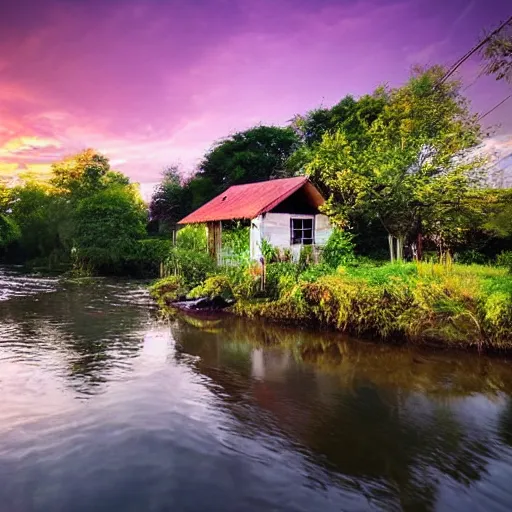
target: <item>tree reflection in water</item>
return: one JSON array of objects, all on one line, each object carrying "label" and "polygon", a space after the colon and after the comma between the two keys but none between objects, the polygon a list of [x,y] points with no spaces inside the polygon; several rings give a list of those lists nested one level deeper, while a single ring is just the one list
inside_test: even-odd
[{"label": "tree reflection in water", "polygon": [[[178,361],[183,353],[199,356],[194,363],[196,370],[211,379],[211,388],[240,423],[241,431],[271,434],[277,431],[286,434],[292,443],[299,443],[302,449],[314,462],[336,472],[342,485],[357,489],[382,506],[431,511],[438,499],[441,483],[451,481],[462,488],[468,488],[485,478],[489,461],[501,456],[493,418],[479,412],[479,401],[503,411],[499,421],[501,442],[511,445],[512,419],[511,398],[505,399],[512,392],[512,370],[510,362],[470,354],[429,352],[416,349],[366,343],[325,332],[321,333],[283,328],[270,324],[228,318],[207,320],[185,317],[173,325],[172,332],[181,347],[176,356]],[[469,407],[472,415],[465,414]]]}]

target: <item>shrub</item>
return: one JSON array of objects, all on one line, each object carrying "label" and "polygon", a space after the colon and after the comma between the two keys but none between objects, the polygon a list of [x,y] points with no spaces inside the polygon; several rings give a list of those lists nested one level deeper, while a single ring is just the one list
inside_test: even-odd
[{"label": "shrub", "polygon": [[234,279],[233,284],[233,290],[234,294],[237,299],[249,299],[255,297],[259,292],[261,285],[261,274],[262,270],[260,265],[256,263],[252,263],[245,267],[241,268],[241,272],[236,272],[232,275]]},{"label": "shrub", "polygon": [[217,275],[206,279],[204,283],[192,289],[188,295],[188,298],[197,298],[206,297],[211,299],[215,297],[219,296],[227,300],[233,298],[233,292],[229,278],[224,275]]},{"label": "shrub", "polygon": [[496,259],[496,265],[499,266],[508,268],[509,272],[511,272],[512,274],[512,251],[504,251],[498,255]]},{"label": "shrub", "polygon": [[337,268],[338,266],[351,264],[355,263],[353,236],[349,233],[338,228],[335,228],[328,240],[323,250],[322,256],[325,263],[333,268]]},{"label": "shrub", "polygon": [[15,221],[9,217],[5,215],[0,214],[0,249],[4,248],[19,238],[21,233],[19,228]]},{"label": "shrub", "polygon": [[207,239],[205,225],[200,225],[190,224],[178,230],[176,237],[176,245],[181,249],[185,250],[207,252]]},{"label": "shrub", "polygon": [[280,295],[282,288],[289,286],[292,282],[294,285],[297,281],[297,267],[295,264],[287,262],[279,262],[277,263],[270,263],[266,265],[266,272],[265,295],[266,296],[273,299],[277,299]]},{"label": "shrub", "polygon": [[222,240],[223,248],[225,249],[233,255],[235,260],[248,261],[250,254],[250,227],[235,227],[237,228],[223,231],[222,236]]},{"label": "shrub", "polygon": [[170,239],[154,238],[150,238],[136,241],[132,246],[130,253],[126,257],[127,266],[131,267],[124,270],[132,270],[133,273],[139,276],[147,276],[154,277],[159,275],[161,263],[165,262],[168,258],[172,250],[172,243]]},{"label": "shrub", "polygon": [[170,272],[182,276],[184,282],[189,288],[193,288],[199,285],[210,275],[214,273],[217,268],[216,262],[204,251],[200,250],[184,249],[180,247],[173,247],[170,252],[165,264],[166,269]]},{"label": "shrub", "polygon": [[488,258],[483,254],[475,250],[466,250],[468,251],[463,251],[456,254],[456,259],[458,263],[470,265],[473,264],[485,264],[488,262]]},{"label": "shrub", "polygon": [[151,295],[162,308],[186,295],[186,288],[181,276],[169,276],[155,282],[149,289]]},{"label": "shrub", "polygon": [[300,281],[309,282],[313,282],[321,277],[332,273],[333,269],[325,263],[319,263],[321,264],[311,266],[307,268],[307,269],[300,273],[299,278]]},{"label": "shrub", "polygon": [[263,239],[261,243],[261,249],[262,255],[267,263],[288,262],[293,262],[293,254],[291,248],[281,248],[272,246],[266,239]]}]

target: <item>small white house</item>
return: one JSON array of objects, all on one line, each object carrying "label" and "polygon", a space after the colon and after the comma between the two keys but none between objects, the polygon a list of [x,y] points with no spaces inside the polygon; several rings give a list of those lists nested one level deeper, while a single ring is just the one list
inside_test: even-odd
[{"label": "small white house", "polygon": [[208,229],[208,245],[210,253],[215,257],[219,257],[221,250],[222,221],[245,219],[251,219],[250,240],[250,254],[252,259],[258,260],[262,257],[261,249],[263,240],[267,241],[273,246],[282,249],[291,249],[296,258],[303,245],[324,245],[332,232],[332,228],[328,217],[319,212],[319,207],[324,203],[324,199],[314,185],[305,177],[296,177],[248,184],[233,186],[181,220],[178,224],[205,223]]}]

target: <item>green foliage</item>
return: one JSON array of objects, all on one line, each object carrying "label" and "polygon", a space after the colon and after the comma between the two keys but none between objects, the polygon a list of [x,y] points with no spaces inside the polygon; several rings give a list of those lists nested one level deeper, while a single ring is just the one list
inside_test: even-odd
[{"label": "green foliage", "polygon": [[52,172],[53,176],[51,182],[58,190],[74,199],[78,199],[83,198],[113,184],[118,184],[124,180],[120,179],[122,175],[110,171],[110,166],[107,158],[92,149],[87,150],[52,165]]},{"label": "green foliage", "polygon": [[284,290],[297,282],[298,266],[290,262],[274,262],[266,265],[266,272],[265,295],[272,299],[277,299]]},{"label": "green foliage", "polygon": [[353,237],[350,233],[335,227],[322,252],[322,258],[324,262],[332,268],[336,268],[341,265],[351,264],[355,262]]},{"label": "green foliage", "polygon": [[98,192],[79,201],[73,215],[75,230],[76,258],[79,264],[85,264],[98,271],[103,271],[124,261],[129,260],[136,250],[136,241],[144,237],[145,229],[146,214],[141,200],[130,187],[115,186]]},{"label": "green foliage", "polygon": [[29,181],[26,185],[13,188],[9,195],[9,216],[19,228],[20,232],[16,245],[13,249],[14,257],[24,261],[38,259],[54,260],[58,258],[65,261],[69,259],[69,254],[72,244],[73,229],[70,217],[71,211],[70,205],[65,200],[55,189],[45,184]]},{"label": "green foliage", "polygon": [[0,214],[0,249],[4,249],[10,244],[17,240],[20,236],[20,230],[18,226],[13,219],[5,215]]},{"label": "green foliage", "polygon": [[290,248],[281,248],[273,246],[268,240],[262,238],[260,248],[263,257],[267,263],[286,262],[290,262],[293,260],[293,256],[292,252]]},{"label": "green foliage", "polygon": [[262,181],[274,178],[287,176],[286,161],[298,145],[298,138],[292,129],[272,126],[259,126],[237,133],[220,141],[204,158],[200,165],[200,169],[197,177],[208,180],[210,186],[208,199],[213,197],[232,185]]},{"label": "green foliage", "polygon": [[457,253],[457,262],[463,264],[469,265],[474,264],[484,264],[488,263],[488,258],[483,254],[473,249],[468,250]]},{"label": "green foliage", "polygon": [[184,297],[186,294],[186,288],[183,279],[179,276],[169,276],[156,281],[149,289],[150,295],[156,300],[160,307],[164,307],[177,300]]},{"label": "green foliage", "polygon": [[437,83],[444,72],[441,68],[435,67],[423,72],[416,71],[406,86],[381,93],[386,99],[381,112],[371,123],[362,125],[364,132],[356,136],[342,128],[333,133],[326,132],[306,170],[311,177],[329,195],[324,210],[340,225],[350,225],[356,216],[379,220],[389,234],[401,240],[413,235],[420,229],[428,233],[439,246],[450,245],[459,234],[460,228],[470,226],[473,220],[461,206],[477,180],[474,170],[482,162],[459,157],[463,152],[477,143],[480,133],[478,125],[468,109],[467,102],[460,92],[460,84],[452,82]]},{"label": "green foliage", "polygon": [[200,224],[195,225],[190,223],[178,231],[176,241],[177,246],[181,249],[193,251],[207,251],[207,239],[205,226]]},{"label": "green foliage", "polygon": [[199,251],[191,249],[184,249],[178,246],[174,246],[164,264],[168,271],[181,276],[188,288],[193,288],[199,285],[210,275],[214,273],[217,268],[215,261],[204,251]]},{"label": "green foliage", "polygon": [[496,261],[496,265],[502,267],[507,267],[512,274],[512,251],[504,251],[498,255]]},{"label": "green foliage", "polygon": [[167,233],[176,228],[177,222],[187,215],[190,211],[189,202],[189,195],[187,188],[183,182],[178,166],[172,166],[164,170],[163,180],[156,189],[152,197],[149,207],[150,216],[151,220],[159,222],[159,232]]},{"label": "green foliage", "polygon": [[356,101],[352,96],[348,95],[330,109],[322,108],[310,111],[304,116],[296,116],[291,125],[296,131],[305,145],[309,147],[320,143],[326,133],[332,134],[342,130],[352,140],[357,140],[363,137],[371,125],[381,114],[389,99],[388,91],[384,88],[378,88],[373,95],[364,95]]},{"label": "green foliage", "polygon": [[362,266],[348,267],[334,273],[320,273],[312,279],[300,277],[298,282],[293,278],[282,287],[277,298],[258,302],[241,301],[235,308],[236,312],[250,316],[262,316],[284,322],[316,324],[346,332],[382,339],[434,343],[493,348],[512,347],[512,278],[501,269],[479,266],[401,263],[385,265],[381,267]]},{"label": "green foliage", "polygon": [[223,230],[222,235],[222,247],[234,255],[235,260],[240,261],[248,261],[250,253],[250,228],[246,226],[237,225],[230,229]]},{"label": "green foliage", "polygon": [[200,285],[192,289],[188,294],[188,298],[197,298],[206,297],[212,299],[219,296],[227,300],[233,298],[233,292],[229,278],[224,275],[217,275],[208,278]]},{"label": "green foliage", "polygon": [[328,275],[333,273],[333,267],[325,263],[321,263],[319,264],[310,266],[300,273],[298,277],[299,281],[313,282],[323,276]]},{"label": "green foliage", "polygon": [[493,75],[496,80],[504,80],[512,84],[512,24],[510,21],[503,29],[491,37],[489,41],[482,48],[481,52],[485,62],[484,72],[489,75]]},{"label": "green foliage", "polygon": [[128,254],[126,254],[121,271],[127,274],[144,277],[151,277],[158,276],[160,272],[162,264],[167,260],[173,249],[172,240],[159,238],[149,238],[147,239],[137,240],[132,246]]},{"label": "green foliage", "polygon": [[261,283],[261,267],[259,264],[247,262],[249,263],[233,266],[227,266],[221,269],[222,275],[226,276],[229,281],[235,299],[240,300],[248,300],[254,298],[259,294]]},{"label": "green foliage", "polygon": [[[15,244],[9,246],[6,257],[14,261],[30,262],[37,265],[63,268],[73,265],[75,273],[140,273],[144,275],[156,275],[161,257],[155,245],[152,250],[149,244],[138,243],[146,234],[146,217],[145,208],[136,190],[126,176],[111,170],[107,159],[93,150],[87,150],[52,165],[52,178],[50,184],[31,181],[2,194],[2,210],[19,228],[19,235]],[[152,257],[160,257],[155,261],[148,261]]]}]

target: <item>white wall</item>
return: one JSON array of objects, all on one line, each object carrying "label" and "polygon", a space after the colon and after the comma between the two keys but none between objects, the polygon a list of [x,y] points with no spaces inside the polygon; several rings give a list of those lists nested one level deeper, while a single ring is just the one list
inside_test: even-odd
[{"label": "white wall", "polygon": [[333,230],[333,228],[328,217],[323,214],[317,214],[315,217],[315,244],[320,246],[325,245]]},{"label": "white wall", "polygon": [[291,235],[290,230],[291,218],[315,218],[315,245],[324,245],[332,232],[332,228],[328,217],[322,214],[312,215],[308,215],[277,213],[267,213],[252,220],[251,224],[250,239],[251,259],[259,260],[261,256],[261,240],[266,239],[272,246],[282,248],[291,248],[295,258],[298,257],[301,248],[300,244],[291,245]]}]

